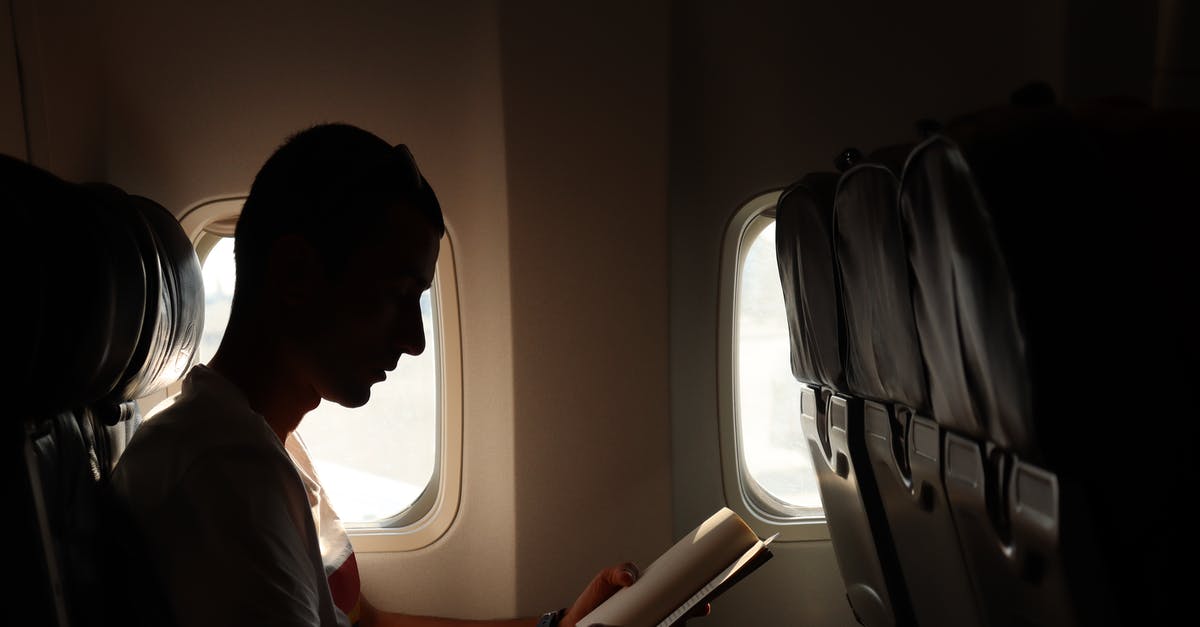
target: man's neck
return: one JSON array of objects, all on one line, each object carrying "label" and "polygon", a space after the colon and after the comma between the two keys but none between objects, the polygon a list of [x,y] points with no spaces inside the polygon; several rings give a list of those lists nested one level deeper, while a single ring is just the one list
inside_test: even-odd
[{"label": "man's neck", "polygon": [[272,430],[282,442],[296,429],[304,415],[319,405],[320,397],[299,375],[280,343],[269,333],[258,333],[242,328],[231,321],[217,351],[207,365],[226,378],[245,395],[252,409],[263,416]]}]

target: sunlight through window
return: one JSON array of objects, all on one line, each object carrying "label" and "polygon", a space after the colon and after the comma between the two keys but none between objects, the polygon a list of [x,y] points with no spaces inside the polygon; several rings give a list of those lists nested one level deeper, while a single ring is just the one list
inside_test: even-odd
[{"label": "sunlight through window", "polygon": [[747,231],[741,247],[746,253],[739,271],[736,340],[737,419],[743,467],[754,484],[748,492],[759,497],[759,506],[781,515],[822,516],[822,509],[817,482],[807,442],[802,432],[800,417],[801,387],[793,377],[790,368],[790,344],[785,310],[776,262],[774,219],[758,216]]}]

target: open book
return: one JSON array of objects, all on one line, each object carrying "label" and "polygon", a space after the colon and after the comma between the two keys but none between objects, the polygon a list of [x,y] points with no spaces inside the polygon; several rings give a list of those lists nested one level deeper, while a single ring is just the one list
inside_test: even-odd
[{"label": "open book", "polygon": [[767,546],[775,537],[761,541],[738,514],[727,508],[722,508],[663,554],[644,570],[636,583],[619,591],[578,622],[579,627],[605,626],[614,627],[667,627],[674,624],[695,607],[714,598],[769,559],[772,555]]}]

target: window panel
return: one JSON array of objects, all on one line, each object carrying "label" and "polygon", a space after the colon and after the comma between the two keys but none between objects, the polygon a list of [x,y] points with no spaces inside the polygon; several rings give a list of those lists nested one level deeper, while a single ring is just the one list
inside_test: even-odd
[{"label": "window panel", "polygon": [[735,339],[737,415],[741,462],[750,484],[748,491],[758,506],[772,514],[790,517],[822,516],[820,496],[808,446],[801,429],[800,412],[801,385],[793,378],[790,368],[790,342],[775,253],[775,225],[772,219],[759,215],[744,234],[740,249],[744,251],[739,270]]}]

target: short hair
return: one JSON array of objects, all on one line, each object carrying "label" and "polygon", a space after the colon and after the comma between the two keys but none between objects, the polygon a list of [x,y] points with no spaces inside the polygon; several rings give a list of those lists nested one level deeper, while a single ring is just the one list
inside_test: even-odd
[{"label": "short hair", "polygon": [[246,287],[257,291],[265,276],[267,258],[274,243],[285,235],[298,234],[313,246],[323,266],[331,276],[343,270],[348,259],[379,226],[392,208],[417,211],[426,218],[439,237],[445,231],[444,219],[435,194],[418,169],[406,145],[393,146],[372,133],[344,123],[317,125],[291,136],[265,163],[255,178],[239,218],[235,234],[235,259],[238,290],[244,298]]}]

